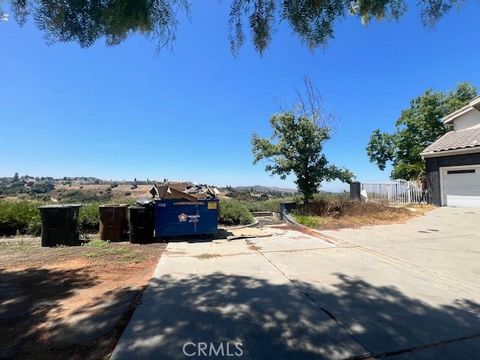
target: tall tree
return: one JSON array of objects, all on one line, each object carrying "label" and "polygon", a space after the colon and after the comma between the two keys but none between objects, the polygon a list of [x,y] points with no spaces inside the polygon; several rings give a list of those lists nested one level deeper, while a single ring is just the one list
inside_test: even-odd
[{"label": "tall tree", "polygon": [[409,108],[402,111],[395,124],[396,131],[392,134],[386,133],[376,129],[372,134],[366,150],[371,162],[375,163],[383,171],[389,162],[394,166],[391,175],[392,179],[404,179],[408,180],[417,179],[422,173],[424,169],[424,163],[420,154],[426,147],[448,131],[441,120],[445,116],[462,107],[477,95],[476,87],[465,82],[459,84],[453,91],[446,93],[434,91],[430,89],[420,96],[411,100]]},{"label": "tall tree", "polygon": [[[132,33],[140,33],[152,38],[156,38],[160,46],[170,44],[175,38],[179,11],[189,14],[190,0],[10,0],[10,9],[14,14],[18,23],[23,24],[31,14],[38,28],[45,32],[49,41],[76,41],[82,46],[90,46],[98,39],[105,38],[108,45],[114,45],[119,43]],[[244,42],[244,28],[246,23],[251,32],[254,45],[259,52],[263,52],[269,44],[277,26],[281,22],[287,23],[300,38],[302,42],[312,49],[326,44],[334,35],[334,27],[340,19],[349,15],[359,18],[364,25],[373,19],[382,20],[397,20],[407,11],[407,0],[265,0],[230,0],[230,12],[228,21],[230,28],[230,46],[235,55]],[[460,6],[460,0],[420,0],[416,6],[420,8],[422,20],[425,26],[430,27],[455,6]],[[0,8],[0,19],[8,19],[8,14],[3,14]]]},{"label": "tall tree", "polygon": [[322,182],[338,179],[344,182],[350,182],[354,175],[349,171],[329,164],[323,150],[323,145],[330,137],[330,129],[325,122],[326,117],[320,107],[320,98],[315,94],[310,82],[306,80],[307,97],[305,102],[300,96],[300,103],[293,110],[276,114],[270,118],[270,124],[272,128],[272,135],[268,138],[263,138],[254,133],[252,137],[252,149],[255,163],[265,159],[269,162],[264,169],[273,175],[279,175],[283,180],[290,174],[295,174],[298,190],[302,193],[304,203],[308,202],[319,189]]}]

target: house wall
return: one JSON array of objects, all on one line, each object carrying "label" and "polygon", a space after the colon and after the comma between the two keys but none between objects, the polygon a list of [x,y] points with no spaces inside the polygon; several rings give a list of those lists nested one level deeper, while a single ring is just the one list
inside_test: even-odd
[{"label": "house wall", "polygon": [[471,154],[457,155],[427,158],[425,159],[426,165],[427,188],[429,193],[428,202],[439,207],[441,204],[440,167],[471,165],[480,165],[480,153],[473,153]]},{"label": "house wall", "polygon": [[460,130],[468,128],[473,126],[480,125],[480,112],[474,109],[471,109],[471,110],[455,119],[453,123],[454,123],[454,130]]}]

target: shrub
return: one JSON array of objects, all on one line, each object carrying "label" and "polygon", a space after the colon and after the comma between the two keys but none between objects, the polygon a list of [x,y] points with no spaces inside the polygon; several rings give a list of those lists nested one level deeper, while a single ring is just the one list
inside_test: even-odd
[{"label": "shrub", "polygon": [[78,221],[79,231],[82,233],[94,233],[98,232],[99,228],[99,223],[100,219],[99,212],[99,203],[92,203],[88,204],[83,204],[79,212],[79,217]]},{"label": "shrub", "polygon": [[295,200],[292,198],[280,198],[276,199],[265,200],[249,201],[240,201],[250,211],[255,212],[259,211],[280,212],[280,204],[286,202],[291,202]]},{"label": "shrub", "polygon": [[41,220],[38,208],[43,203],[24,201],[10,201],[0,200],[0,236],[9,236],[17,234],[24,234],[39,235],[41,230]]},{"label": "shrub", "polygon": [[112,194],[109,192],[102,194],[96,194],[92,192],[83,191],[77,190],[70,190],[61,194],[61,203],[72,203],[70,202],[78,203],[82,203],[99,202],[108,201],[112,198]]},{"label": "shrub", "polygon": [[327,219],[323,217],[318,216],[300,215],[295,215],[295,220],[299,223],[305,226],[315,228],[321,227],[327,223]]},{"label": "shrub", "polygon": [[340,216],[344,215],[349,208],[353,202],[347,199],[338,198],[332,197],[327,197],[325,198],[319,198],[307,204],[299,204],[294,211],[294,213],[302,215],[323,216]]},{"label": "shrub", "polygon": [[234,200],[223,200],[220,205],[220,223],[228,225],[244,225],[249,224],[253,222],[253,217],[245,205],[238,201]]},{"label": "shrub", "polygon": [[49,193],[50,192],[54,190],[54,184],[52,183],[46,182],[48,183],[37,183],[33,184],[30,190],[30,192],[32,195]]}]

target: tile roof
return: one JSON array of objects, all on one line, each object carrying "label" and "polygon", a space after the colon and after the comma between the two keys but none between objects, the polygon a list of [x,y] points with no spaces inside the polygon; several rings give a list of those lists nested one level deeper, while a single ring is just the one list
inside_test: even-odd
[{"label": "tile roof", "polygon": [[471,128],[455,131],[448,132],[440,138],[425,149],[422,154],[436,153],[451,150],[467,149],[472,148],[480,147],[480,126],[476,126]]}]

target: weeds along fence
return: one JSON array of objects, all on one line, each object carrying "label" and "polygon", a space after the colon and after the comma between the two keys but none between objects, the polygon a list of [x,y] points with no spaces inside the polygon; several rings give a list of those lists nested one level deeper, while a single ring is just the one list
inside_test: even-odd
[{"label": "weeds along fence", "polygon": [[367,201],[376,201],[397,204],[412,204],[425,202],[424,191],[421,184],[413,181],[399,180],[388,182],[361,182],[361,192],[363,196],[366,196]]}]

